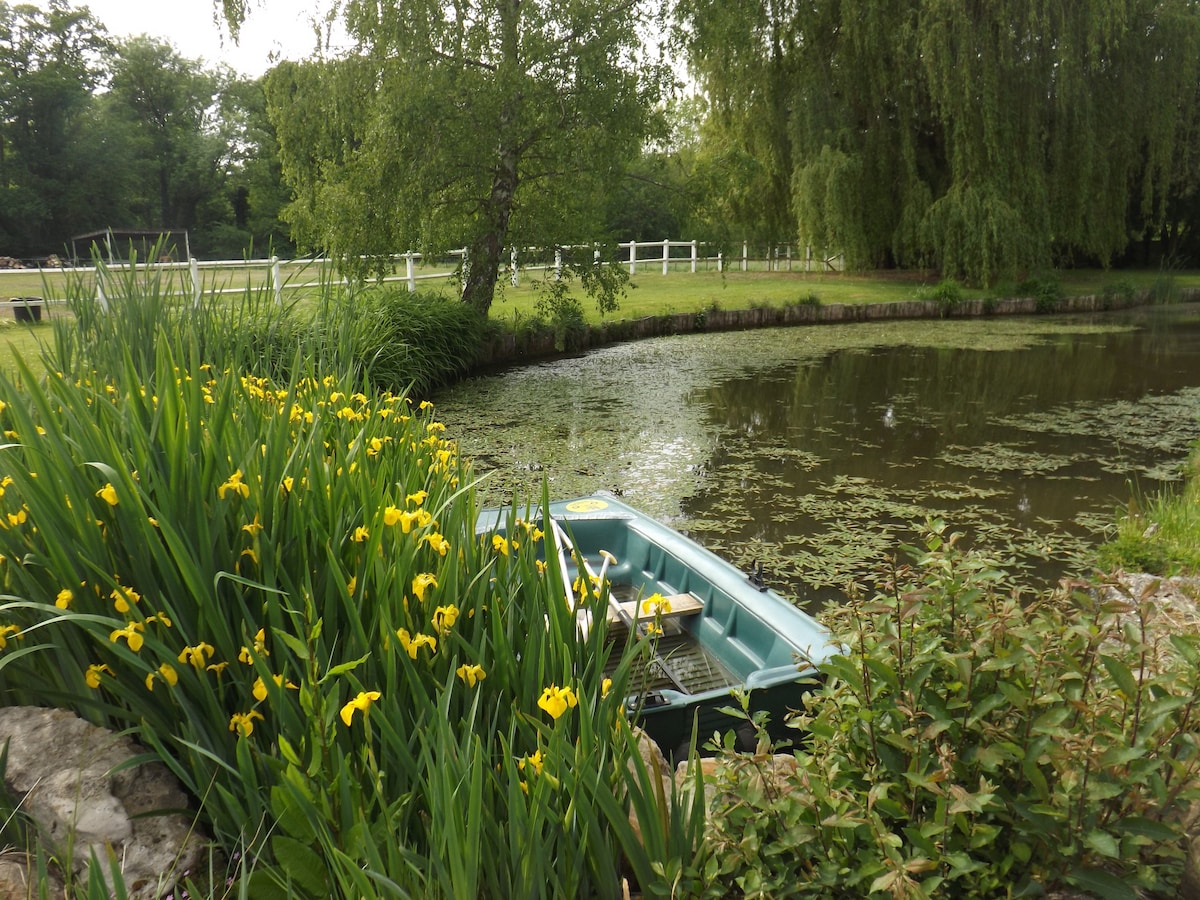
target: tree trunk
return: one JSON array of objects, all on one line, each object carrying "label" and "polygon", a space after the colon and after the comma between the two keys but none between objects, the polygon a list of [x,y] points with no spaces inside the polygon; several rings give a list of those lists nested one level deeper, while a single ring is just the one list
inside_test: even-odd
[{"label": "tree trunk", "polygon": [[508,230],[518,178],[517,165],[518,156],[515,150],[508,148],[501,152],[484,214],[484,227],[468,248],[467,268],[463,300],[486,317],[493,301]]},{"label": "tree trunk", "polygon": [[518,85],[522,73],[519,55],[520,0],[506,0],[499,6],[501,45],[501,59],[495,75],[499,83],[510,85],[512,89],[504,104],[500,118],[500,137],[491,189],[483,210],[481,229],[469,246],[463,300],[486,317],[493,301],[518,183],[519,141],[512,131],[521,97]]}]

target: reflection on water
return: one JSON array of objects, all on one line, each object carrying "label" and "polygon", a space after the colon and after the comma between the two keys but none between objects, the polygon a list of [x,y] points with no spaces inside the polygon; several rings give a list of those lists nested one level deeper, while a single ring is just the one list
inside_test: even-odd
[{"label": "reflection on water", "polygon": [[1130,494],[1130,484],[1149,492],[1174,477],[1200,427],[1200,316],[1195,308],[1173,307],[1091,317],[887,323],[813,327],[654,339],[473,380],[437,397],[439,412],[481,471],[490,471],[484,497],[491,502],[537,495],[542,476],[556,497],[608,490],[687,532],[741,566],[762,560],[773,584],[811,604],[832,594],[850,578],[863,578],[915,535],[915,525],[938,515],[1040,586],[1086,565],[1089,552]]}]

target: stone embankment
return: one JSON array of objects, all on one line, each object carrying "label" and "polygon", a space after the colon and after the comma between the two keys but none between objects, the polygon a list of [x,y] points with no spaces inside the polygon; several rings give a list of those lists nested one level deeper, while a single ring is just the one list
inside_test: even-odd
[{"label": "stone embankment", "polygon": [[[712,309],[588,325],[570,337],[570,351],[580,352],[614,343],[661,336],[810,325],[914,319],[960,318],[991,316],[1033,315],[1042,312],[1034,298],[964,300],[949,307],[936,301],[904,301],[858,304],[830,304],[800,303],[792,305],[732,310]],[[549,330],[532,335],[500,334],[484,347],[476,364],[479,369],[516,364],[559,355],[564,352],[561,337]],[[1151,302],[1150,292],[1141,292],[1130,298],[1106,295],[1087,295],[1064,298],[1054,303],[1050,313],[1090,313],[1145,305]],[[1177,302],[1200,302],[1200,288],[1182,288],[1177,291]]]}]

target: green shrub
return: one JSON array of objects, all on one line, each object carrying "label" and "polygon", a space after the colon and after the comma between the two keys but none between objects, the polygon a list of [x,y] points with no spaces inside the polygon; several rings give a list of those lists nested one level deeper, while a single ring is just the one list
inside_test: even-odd
[{"label": "green shrub", "polygon": [[917,292],[917,299],[924,301],[932,300],[937,303],[941,317],[947,317],[962,301],[962,285],[954,279],[944,279],[935,286],[922,286]]},{"label": "green shrub", "polygon": [[538,297],[535,308],[537,316],[548,324],[555,334],[555,348],[561,352],[575,350],[582,344],[582,340],[587,328],[581,301],[571,293],[569,280],[565,277],[558,279],[548,279],[538,283]]},{"label": "green shrub", "polygon": [[941,523],[933,523],[911,566],[894,568],[876,595],[856,595],[825,613],[845,651],[821,668],[828,680],[796,723],[807,731],[794,774],[783,784],[761,778],[761,760],[725,753],[715,785],[713,842],[708,871],[712,897],[734,890],[755,897],[860,897],[879,892],[898,897],[986,898],[1040,896],[1045,891],[1068,888],[1103,897],[1134,897],[1139,889],[1169,895],[1182,873],[1179,818],[1197,796],[1200,638],[1153,629],[1155,610],[1135,597],[1113,604],[1080,592],[1059,592],[1032,600],[1017,597],[993,562],[957,550]]},{"label": "green shrub", "polygon": [[1058,309],[1063,298],[1063,292],[1060,282],[1052,276],[1046,275],[1039,275],[1025,280],[1016,286],[1016,292],[1018,296],[1031,297],[1035,300],[1035,308],[1038,313],[1049,313]]},{"label": "green shrub", "polygon": [[335,359],[334,371],[349,368],[357,378],[365,379],[377,390],[394,392],[409,389],[421,397],[465,374],[476,360],[486,331],[486,320],[471,307],[455,298],[432,292],[409,292],[405,287],[369,287],[345,298],[323,303],[313,325],[312,342],[343,358]]},{"label": "green shrub", "polygon": [[785,302],[785,306],[790,307],[820,307],[822,302],[817,292],[811,290]]},{"label": "green shrub", "polygon": [[1101,293],[1101,303],[1103,310],[1111,309],[1116,306],[1127,306],[1132,304],[1137,294],[1137,289],[1133,282],[1127,279],[1119,279],[1104,286]]}]

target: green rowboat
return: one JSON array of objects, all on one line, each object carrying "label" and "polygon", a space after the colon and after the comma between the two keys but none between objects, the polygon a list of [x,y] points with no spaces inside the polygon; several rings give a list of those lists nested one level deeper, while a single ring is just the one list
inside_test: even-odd
[{"label": "green rowboat", "polygon": [[[822,625],[774,591],[685,536],[609,495],[597,495],[550,503],[548,520],[539,513],[528,518],[541,522],[550,556],[557,548],[561,569],[565,584],[572,584],[579,573],[579,559],[588,575],[608,583],[610,632],[619,638],[623,628],[656,635],[655,654],[629,682],[637,691],[640,724],[670,756],[687,750],[695,727],[700,742],[737,727],[740,722],[719,710],[732,704],[731,689],[740,688],[750,692],[752,710],[767,710],[776,735],[788,712],[801,707],[805,681],[816,676],[816,667],[836,650]],[[508,511],[496,509],[481,513],[476,532],[503,532]]]}]

